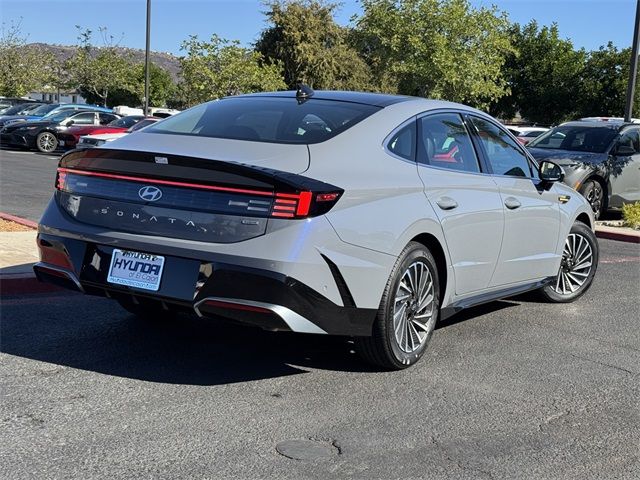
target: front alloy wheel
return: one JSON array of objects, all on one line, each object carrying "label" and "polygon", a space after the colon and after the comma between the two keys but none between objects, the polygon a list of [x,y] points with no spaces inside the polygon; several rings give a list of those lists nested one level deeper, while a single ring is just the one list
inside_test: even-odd
[{"label": "front alloy wheel", "polygon": [[574,301],[588,290],[593,280],[597,266],[598,258],[598,247],[596,238],[592,230],[582,222],[575,222],[565,242],[560,268],[553,282],[542,289],[542,294],[550,301],[559,303]]},{"label": "front alloy wheel", "polygon": [[359,354],[368,362],[389,369],[403,369],[417,362],[425,352],[433,332],[439,313],[439,287],[437,266],[431,253],[424,245],[413,241],[404,248],[393,268],[383,294],[371,337],[360,337],[355,340]]},{"label": "front alloy wheel", "polygon": [[55,151],[58,145],[58,141],[56,137],[53,133],[49,132],[42,132],[37,136],[36,141],[36,145],[38,150],[43,153],[51,153]]},{"label": "front alloy wheel", "polygon": [[589,180],[585,182],[579,192],[586,198],[590,205],[596,220],[601,216],[604,205],[604,191],[602,186],[597,180]]}]

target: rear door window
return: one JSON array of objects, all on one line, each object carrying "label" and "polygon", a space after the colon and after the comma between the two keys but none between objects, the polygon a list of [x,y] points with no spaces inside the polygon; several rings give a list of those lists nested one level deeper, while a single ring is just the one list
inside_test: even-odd
[{"label": "rear door window", "polygon": [[424,116],[418,120],[418,162],[424,164],[446,169],[477,173],[480,172],[479,164],[470,138],[461,116],[456,113],[443,113]]}]

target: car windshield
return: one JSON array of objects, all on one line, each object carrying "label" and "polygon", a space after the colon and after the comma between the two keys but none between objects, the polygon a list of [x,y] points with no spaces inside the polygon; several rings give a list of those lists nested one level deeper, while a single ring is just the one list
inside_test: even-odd
[{"label": "car windshield", "polygon": [[52,115],[46,117],[46,120],[52,122],[59,122],[74,114],[79,113],[77,110],[70,109],[66,109],[66,110],[59,111],[55,113]]},{"label": "car windshield", "polygon": [[38,116],[43,116],[47,114],[60,105],[54,104],[45,104],[28,113],[31,115]]},{"label": "car windshield", "polygon": [[601,127],[570,125],[556,127],[539,136],[528,145],[529,148],[558,149],[580,152],[604,153],[608,147],[617,135],[617,130],[609,127]]},{"label": "car windshield", "polygon": [[317,99],[312,98],[304,102],[299,102],[293,97],[232,97],[206,103],[166,119],[156,125],[150,126],[144,132],[223,138],[278,143],[299,144],[318,143],[326,140],[344,131],[379,110],[380,107],[349,102]]},{"label": "car windshield", "polygon": [[155,119],[145,119],[140,121],[134,125],[130,127],[127,131],[129,133],[139,130],[157,122],[159,120],[154,118]]},{"label": "car windshield", "polygon": [[139,116],[128,116],[114,120],[107,125],[113,127],[128,128],[134,125],[138,122],[145,117]]}]

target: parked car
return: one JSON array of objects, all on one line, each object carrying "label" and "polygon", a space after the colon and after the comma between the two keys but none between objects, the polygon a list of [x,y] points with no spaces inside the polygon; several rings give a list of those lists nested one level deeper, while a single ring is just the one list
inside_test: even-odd
[{"label": "parked car", "polygon": [[37,108],[43,105],[43,103],[21,103],[8,107],[4,109],[0,112],[0,121],[4,120],[6,117],[10,117],[20,115],[29,115],[29,113],[34,111]]},{"label": "parked car", "polygon": [[77,146],[84,148],[92,148],[100,146],[117,139],[148,126],[162,119],[159,118],[150,117],[146,117],[145,119],[141,120],[129,128],[124,132],[116,133],[94,134],[81,136]]},{"label": "parked car", "polygon": [[540,127],[529,127],[511,126],[507,126],[508,130],[516,136],[516,140],[523,145],[526,145],[543,133],[549,130],[548,128]]},{"label": "parked car", "polygon": [[155,319],[185,310],[213,320],[220,316],[263,329],[352,336],[362,357],[385,368],[400,369],[414,364],[424,354],[436,322],[467,307],[536,289],[551,302],[572,302],[591,286],[598,260],[598,246],[593,231],[593,217],[588,201],[560,182],[562,170],[552,162],[537,163],[495,119],[480,111],[459,104],[413,97],[351,92],[316,92],[303,86],[296,92],[263,93],[231,97],[203,104],[114,141],[110,148],[76,149],[60,159],[54,195],[41,220],[37,240],[42,260],[33,268],[40,280],[116,300],[132,314]]},{"label": "parked car", "polygon": [[0,141],[5,144],[39,150],[44,153],[50,153],[56,150],[59,142],[57,136],[73,125],[100,125],[100,122],[108,123],[118,118],[116,115],[92,110],[85,110],[63,109],[53,115],[49,115],[38,121],[32,121],[16,123],[3,127],[0,131]]},{"label": "parked car", "polygon": [[11,118],[6,119],[0,123],[0,127],[10,125],[17,122],[29,121],[33,120],[37,121],[56,114],[61,111],[68,110],[88,110],[106,113],[112,113],[112,109],[86,104],[46,104],[34,110],[27,115],[21,116],[14,116]]},{"label": "parked car", "polygon": [[[72,149],[76,147],[81,136],[95,134],[118,133],[124,133],[131,127],[146,117],[139,115],[131,115],[126,117],[118,118],[108,123],[102,123],[99,125],[75,125],[67,128],[66,131],[58,133],[59,146],[66,149]],[[108,114],[99,114],[104,116]]]},{"label": "parked car", "polygon": [[564,182],[587,198],[590,204],[596,219],[609,209],[619,209],[625,204],[640,201],[640,125],[636,123],[628,123],[612,121],[585,120],[565,123],[540,136],[528,145],[530,153],[538,160],[550,160],[558,164],[564,169],[565,175]]},{"label": "parked car", "polygon": [[0,96],[0,109],[5,109],[16,105],[28,103],[33,103],[37,101],[31,98],[23,97],[6,97]]}]

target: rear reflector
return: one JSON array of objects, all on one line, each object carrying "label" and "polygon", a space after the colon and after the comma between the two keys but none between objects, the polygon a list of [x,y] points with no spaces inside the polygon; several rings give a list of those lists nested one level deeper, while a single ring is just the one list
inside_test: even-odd
[{"label": "rear reflector", "polygon": [[214,300],[206,300],[204,303],[209,306],[219,308],[239,310],[267,314],[274,314],[271,310],[261,307],[243,304],[222,301]]}]

